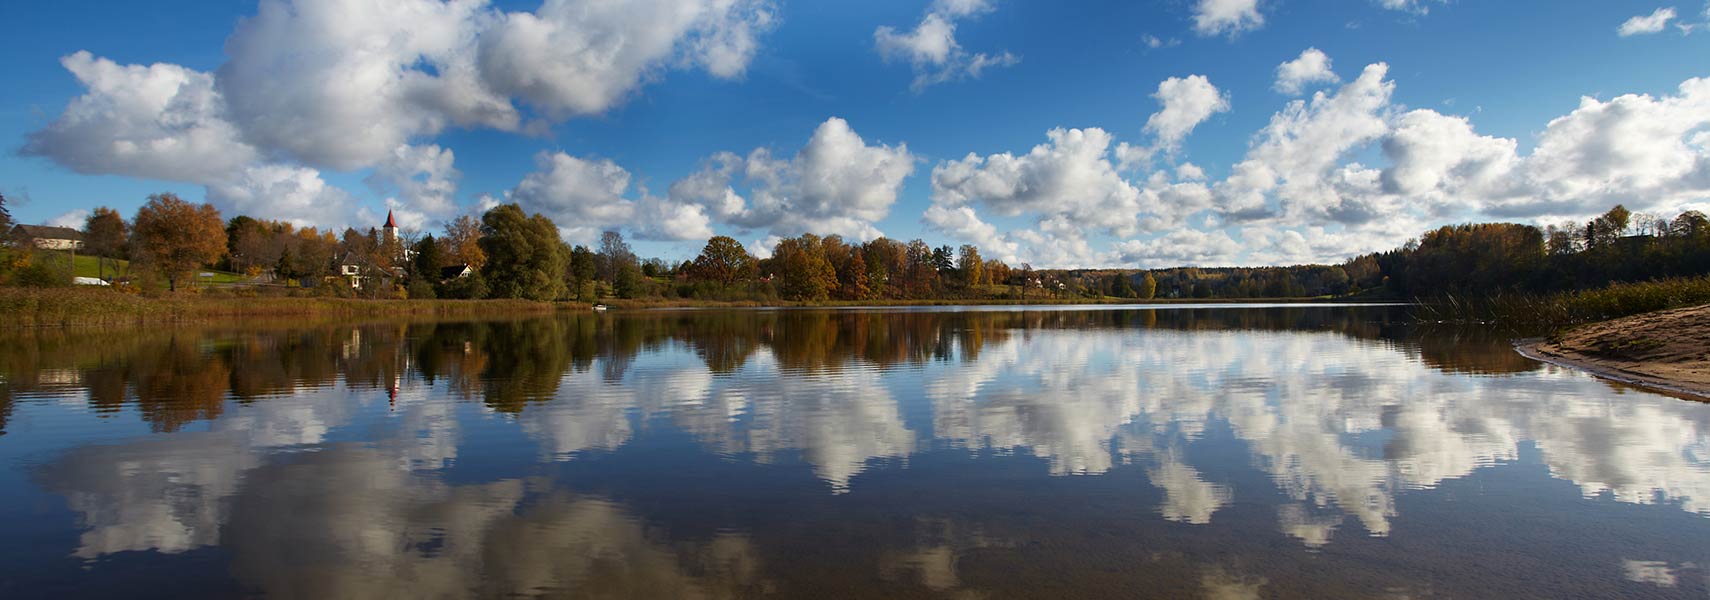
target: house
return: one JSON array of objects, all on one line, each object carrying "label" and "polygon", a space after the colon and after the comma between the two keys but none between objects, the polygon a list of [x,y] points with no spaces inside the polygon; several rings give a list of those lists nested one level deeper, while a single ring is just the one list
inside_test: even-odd
[{"label": "house", "polygon": [[442,267],[440,275],[440,281],[446,281],[464,278],[469,276],[475,272],[469,264],[461,264],[450,266]]},{"label": "house", "polygon": [[372,262],[368,257],[356,252],[346,252],[338,258],[335,264],[338,276],[346,279],[352,289],[362,289],[365,280],[378,279],[383,284],[390,284],[394,274]]},{"label": "house", "polygon": [[17,243],[29,243],[38,249],[59,250],[81,250],[84,246],[84,235],[80,231],[65,227],[38,225],[16,225],[8,236]]},{"label": "house", "polygon": [[[376,280],[384,286],[391,285],[395,280],[404,278],[406,271],[402,266],[383,268],[369,257],[355,252],[347,252],[337,258],[335,266],[337,276],[346,279],[352,289],[362,289],[365,280]],[[398,252],[394,257],[394,263],[399,265],[407,264],[414,254],[399,238],[399,229],[392,212],[388,211],[386,222],[381,228],[382,234],[380,241],[387,246],[395,246]]]}]

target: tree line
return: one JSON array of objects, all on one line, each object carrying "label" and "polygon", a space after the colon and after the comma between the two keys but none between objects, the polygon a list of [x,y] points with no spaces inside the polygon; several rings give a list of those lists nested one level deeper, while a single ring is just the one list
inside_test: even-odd
[{"label": "tree line", "polygon": [[[1394,250],[1357,256],[1341,264],[1243,268],[1098,269],[1046,270],[984,258],[976,245],[934,247],[919,239],[905,242],[883,237],[863,242],[810,234],[778,240],[764,259],[728,235],[710,238],[694,258],[679,262],[639,257],[619,232],[606,230],[593,247],[564,243],[553,220],[510,203],[451,221],[436,235],[412,230],[322,230],[241,215],[227,220],[210,204],[193,204],[168,193],[152,195],[129,221],[108,207],[94,209],[83,226],[84,254],[97,257],[101,276],[174,290],[196,281],[198,270],[213,268],[326,294],[385,298],[528,299],[537,301],[654,298],[806,302],[1008,298],[1023,301],[1042,299],[1265,298],[1334,297],[1368,294],[1408,297],[1512,291],[1540,292],[1597,287],[1611,282],[1710,273],[1710,220],[1695,210],[1670,218],[1631,213],[1620,205],[1586,223],[1545,227],[1508,223],[1455,224],[1434,229]],[[0,281],[29,286],[71,279],[51,260],[33,259],[29,244],[15,244],[0,266]],[[0,197],[0,226],[10,223]]]},{"label": "tree line", "polygon": [[1655,215],[1635,214],[1618,204],[1605,213],[1586,222],[1540,227],[1510,223],[1466,224],[1440,227],[1397,249],[1353,258],[1346,264],[1359,274],[1362,285],[1377,286],[1406,297],[1429,297],[1443,294],[1486,295],[1512,292],[1543,293],[1595,288],[1618,282],[1632,282],[1710,273],[1710,219],[1698,211],[1686,211],[1670,219]]}]

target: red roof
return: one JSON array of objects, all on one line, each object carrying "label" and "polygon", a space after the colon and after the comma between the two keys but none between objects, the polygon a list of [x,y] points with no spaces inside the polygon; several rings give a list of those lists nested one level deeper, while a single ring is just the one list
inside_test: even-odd
[{"label": "red roof", "polygon": [[393,215],[391,210],[389,210],[387,220],[384,226],[386,228],[397,228]]}]

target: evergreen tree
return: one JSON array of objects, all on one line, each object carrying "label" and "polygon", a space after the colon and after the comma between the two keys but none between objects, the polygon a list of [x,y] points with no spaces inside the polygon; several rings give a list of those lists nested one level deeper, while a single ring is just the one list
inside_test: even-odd
[{"label": "evergreen tree", "polygon": [[439,281],[442,267],[446,266],[443,259],[443,253],[435,237],[430,233],[412,247],[413,258],[411,267],[412,279],[422,280],[437,285]]}]

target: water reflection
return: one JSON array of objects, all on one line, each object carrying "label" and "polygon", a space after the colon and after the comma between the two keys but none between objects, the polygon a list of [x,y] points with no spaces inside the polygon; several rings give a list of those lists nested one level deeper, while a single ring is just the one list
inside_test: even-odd
[{"label": "water reflection", "polygon": [[[693,311],[494,322],[183,329],[129,335],[45,330],[13,335],[0,353],[0,432],[53,438],[27,471],[31,484],[61,500],[76,522],[72,558],[91,560],[143,551],[172,555],[218,547],[241,589],[288,597],[568,594],[625,597],[726,597],[813,592],[814,585],[963,595],[999,589],[1047,596],[1055,587],[991,587],[1021,574],[1050,579],[1038,544],[1106,553],[1123,539],[1152,541],[1122,550],[1142,561],[1100,576],[1088,557],[1063,568],[1091,591],[1103,580],[1192,586],[1208,598],[1315,592],[1330,596],[1423,593],[1465,583],[1421,581],[1382,567],[1389,538],[1474,537],[1470,531],[1424,534],[1418,527],[1455,522],[1439,499],[1480,492],[1437,489],[1494,469],[1521,475],[1532,464],[1547,475],[1521,491],[1561,501],[1551,481],[1567,486],[1579,508],[1553,508],[1554,525],[1594,523],[1615,507],[1661,506],[1680,536],[1710,527],[1710,407],[1619,387],[1516,357],[1503,340],[1470,332],[1412,331],[1394,310],[1296,307],[1258,310],[1076,311]],[[1687,593],[1701,584],[1704,548],[1663,546],[1664,556],[1596,551],[1551,566],[1580,577]],[[1367,561],[1364,576],[1340,572],[1339,584],[1286,575],[1288,560]],[[99,442],[78,437],[132,420],[148,433]],[[1264,527],[1310,557],[1281,560],[1254,528]],[[859,548],[860,562],[813,563],[833,553],[809,540]],[[1327,552],[1342,542],[1364,548],[1365,559]],[[1133,530],[1134,538],[1104,538],[1081,529]],[[1018,554],[1033,557],[1032,568],[1002,568]],[[1621,539],[1657,535],[1647,523]]]}]

